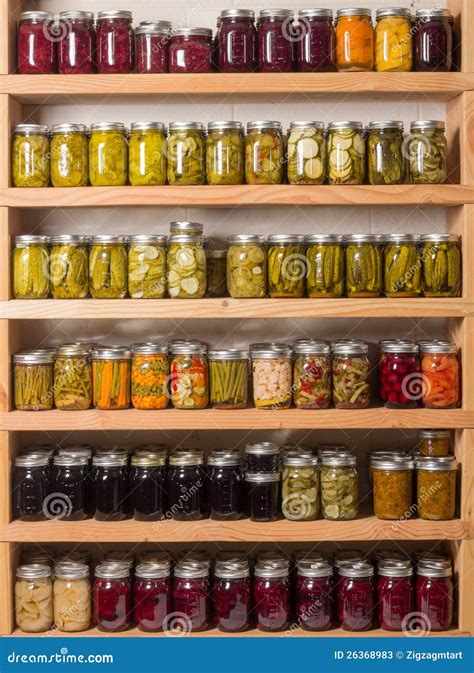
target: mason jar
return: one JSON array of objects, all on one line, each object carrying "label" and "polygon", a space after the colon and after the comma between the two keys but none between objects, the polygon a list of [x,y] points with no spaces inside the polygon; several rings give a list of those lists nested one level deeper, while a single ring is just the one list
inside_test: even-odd
[{"label": "mason jar", "polygon": [[54,623],[59,631],[67,633],[86,631],[91,625],[92,609],[91,586],[89,577],[90,571],[88,566],[80,563],[63,561],[55,565],[54,574],[53,594],[54,600]]},{"label": "mason jar", "polygon": [[268,291],[271,298],[300,298],[304,296],[305,290],[307,270],[305,252],[305,236],[296,234],[273,234],[268,237]]},{"label": "mason jar", "polygon": [[183,185],[188,186],[205,184],[206,180],[206,136],[203,123],[198,122],[172,122],[169,126],[169,134],[167,146],[167,176],[169,185]]},{"label": "mason jar", "polygon": [[92,186],[121,186],[126,185],[128,177],[128,144],[126,134],[126,128],[123,123],[109,122],[93,123],[90,128],[89,155],[89,178]]},{"label": "mason jar", "polygon": [[288,131],[287,152],[287,175],[289,184],[311,184],[320,185],[324,183],[326,175],[326,144],[324,123],[315,121],[293,121]]},{"label": "mason jar", "polygon": [[11,148],[11,167],[12,183],[14,187],[23,188],[39,188],[48,187],[50,183],[50,152],[49,129],[46,125],[30,124],[18,124],[13,130],[13,136]]},{"label": "mason jar", "polygon": [[53,612],[53,597],[52,570],[48,565],[36,564],[20,565],[16,570],[15,595],[15,613],[16,623],[20,630],[27,633],[39,633],[48,631],[53,624],[54,617]]},{"label": "mason jar", "polygon": [[340,122],[331,122],[328,126],[327,148],[328,162],[328,179],[330,185],[364,185],[366,165],[366,154],[364,132],[362,122],[350,121],[342,121]]},{"label": "mason jar", "polygon": [[15,299],[44,299],[49,296],[50,288],[49,249],[50,237],[38,235],[23,235],[14,237],[14,246],[12,264],[12,275],[13,295]]},{"label": "mason jar", "polygon": [[407,150],[410,182],[417,184],[442,184],[446,182],[447,176],[447,141],[445,133],[445,121],[428,120],[411,122],[410,135],[407,142]]},{"label": "mason jar", "polygon": [[227,253],[227,289],[232,298],[262,298],[266,296],[267,290],[267,253],[264,236],[252,234],[234,234],[228,238],[229,247]]},{"label": "mason jar", "polygon": [[273,343],[250,344],[250,352],[252,363],[254,403],[256,408],[267,409],[287,409],[291,406],[292,396],[292,366],[293,352],[291,347],[286,344]]},{"label": "mason jar", "polygon": [[256,121],[247,123],[247,134],[245,144],[245,178],[247,184],[281,184],[284,179],[284,167],[285,155],[284,142],[281,123],[274,121]]},{"label": "mason jar", "polygon": [[238,185],[244,183],[245,150],[245,141],[241,122],[233,121],[218,121],[208,123],[208,132],[206,146],[206,172],[208,185]]}]

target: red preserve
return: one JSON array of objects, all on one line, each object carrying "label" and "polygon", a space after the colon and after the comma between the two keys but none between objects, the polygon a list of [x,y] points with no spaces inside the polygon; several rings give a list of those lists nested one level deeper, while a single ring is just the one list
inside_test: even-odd
[{"label": "red preserve", "polygon": [[256,54],[257,36],[255,26],[255,15],[252,10],[242,9],[229,9],[221,11],[218,21],[218,29],[216,37],[217,57],[217,66],[219,71],[228,73],[249,72],[254,70],[256,63]]},{"label": "red preserve", "polygon": [[410,562],[399,561],[381,560],[378,565],[377,593],[378,601],[378,621],[380,628],[390,631],[402,631],[407,627],[406,620],[414,610],[413,569]]},{"label": "red preserve", "polygon": [[351,564],[342,564],[339,568],[339,580],[337,586],[337,610],[339,623],[344,630],[351,631],[366,631],[372,628],[373,624],[374,600],[374,567],[366,562],[356,562]]},{"label": "red preserve", "polygon": [[164,73],[168,72],[169,66],[169,35],[171,28],[171,23],[167,21],[151,22],[145,21],[140,23],[135,32],[136,71],[139,73]]},{"label": "red preserve", "polygon": [[169,69],[170,73],[206,73],[212,71],[212,61],[213,51],[212,30],[205,28],[193,28],[195,29],[182,28],[171,31],[171,39],[169,53]]},{"label": "red preserve", "polygon": [[123,563],[115,563],[110,562],[101,564],[96,567],[93,588],[93,600],[94,622],[100,631],[109,632],[117,632],[126,630],[130,625],[132,617],[132,608],[130,574],[129,567]]},{"label": "red preserve", "polygon": [[302,560],[298,564],[296,583],[296,617],[303,629],[313,631],[324,631],[332,628],[334,617],[334,609],[332,567],[325,561],[309,561]]},{"label": "red preserve", "polygon": [[216,562],[213,592],[214,616],[216,625],[219,630],[226,632],[241,632],[249,628],[249,619],[251,596],[248,561],[235,559],[227,561]]},{"label": "red preserve", "polygon": [[335,33],[332,9],[308,9],[299,11],[298,16],[297,34],[295,46],[296,52],[297,69],[301,72],[332,72],[337,70],[335,63]]},{"label": "red preserve", "polygon": [[179,618],[174,625],[186,633],[204,631],[209,627],[210,623],[209,569],[208,562],[194,560],[184,560],[177,564],[174,572],[173,595],[173,604],[174,612],[181,613]]},{"label": "red preserve", "polygon": [[417,569],[416,594],[416,610],[424,615],[426,620],[426,629],[433,631],[445,631],[451,626],[453,619],[453,593],[452,570],[450,561],[441,561],[420,560]]},{"label": "red preserve", "polygon": [[379,394],[386,407],[393,408],[415,408],[419,406],[423,393],[421,366],[418,346],[414,342],[404,341],[387,341],[380,345],[381,355],[379,366]]},{"label": "red preserve", "polygon": [[132,26],[132,13],[128,11],[118,11],[103,11],[98,13],[97,34],[97,68],[100,73],[109,74],[119,74],[132,72],[134,65],[134,34]]},{"label": "red preserve", "polygon": [[55,44],[58,38],[54,23],[54,15],[44,11],[27,11],[21,13],[17,34],[18,72],[22,74],[51,74],[56,72],[56,51]]},{"label": "red preserve", "polygon": [[253,587],[254,601],[254,611],[257,623],[257,628],[265,632],[283,631],[289,627],[290,619],[290,594],[289,569],[271,561],[261,561],[255,566]]},{"label": "red preserve", "polygon": [[293,61],[293,20],[294,16],[292,10],[280,9],[269,9],[260,11],[258,22],[258,68],[260,72],[288,72],[292,71]]},{"label": "red preserve", "polygon": [[140,630],[146,632],[161,632],[166,624],[166,618],[172,611],[172,596],[169,563],[146,562],[138,565],[135,572],[134,593],[134,610],[135,622]]},{"label": "red preserve", "polygon": [[60,13],[58,51],[58,73],[63,74],[86,74],[95,72],[94,59],[96,43],[93,12],[83,11],[66,11]]}]

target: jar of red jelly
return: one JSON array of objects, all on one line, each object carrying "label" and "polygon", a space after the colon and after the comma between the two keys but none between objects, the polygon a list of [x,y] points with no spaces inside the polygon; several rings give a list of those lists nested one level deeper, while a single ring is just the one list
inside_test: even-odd
[{"label": "jar of red jelly", "polygon": [[337,587],[337,607],[338,619],[342,629],[349,631],[367,631],[373,627],[374,598],[374,569],[372,565],[363,561],[350,564],[342,564],[339,568],[339,581]]},{"label": "jar of red jelly", "polygon": [[171,31],[171,38],[169,52],[169,73],[207,73],[212,71],[212,59],[213,51],[212,30],[205,28],[179,28]]},{"label": "jar of red jelly", "polygon": [[96,38],[94,24],[94,13],[87,11],[65,11],[60,13],[59,20],[58,65],[58,73],[63,74],[86,74],[93,73],[95,69],[94,62],[96,46]]},{"label": "jar of red jelly", "polygon": [[418,345],[414,342],[404,341],[384,342],[380,347],[381,357],[379,364],[379,394],[386,408],[415,408],[419,406],[423,393],[423,385]]},{"label": "jar of red jelly", "polygon": [[138,565],[135,572],[134,593],[134,616],[138,629],[145,632],[157,632],[162,631],[167,617],[172,611],[172,604],[170,570],[169,563],[146,562]]},{"label": "jar of red jelly", "polygon": [[258,39],[258,68],[260,72],[288,72],[292,71],[293,59],[293,43],[294,37],[292,24],[294,16],[292,10],[282,9],[267,9],[260,11],[259,17],[257,25]]},{"label": "jar of red jelly", "polygon": [[255,25],[255,15],[252,10],[244,9],[229,9],[221,11],[218,21],[218,29],[216,37],[217,57],[217,66],[219,71],[229,73],[252,72],[256,64],[256,53],[257,37]]},{"label": "jar of red jelly", "polygon": [[381,629],[389,631],[401,631],[406,628],[408,616],[414,611],[414,601],[413,568],[410,562],[381,559],[378,564],[377,594],[378,602],[377,608],[378,614],[378,622]]},{"label": "jar of red jelly", "polygon": [[189,558],[181,560],[176,566],[174,572],[173,595],[173,606],[175,613],[180,613],[180,619],[175,622],[174,627],[179,628],[186,633],[204,631],[209,627],[211,618],[210,609],[210,599],[209,566],[207,562],[196,559],[190,560]]},{"label": "jar of red jelly", "polygon": [[254,597],[254,612],[259,630],[267,632],[284,631],[289,627],[290,619],[290,592],[289,567],[273,561],[258,560],[254,573],[253,593]]},{"label": "jar of red jelly", "polygon": [[19,74],[52,74],[56,72],[56,49],[55,44],[58,38],[54,23],[54,14],[44,11],[27,11],[21,13],[17,33],[17,65]]},{"label": "jar of red jelly", "polygon": [[132,26],[132,15],[131,11],[99,11],[97,26],[97,66],[99,73],[108,74],[120,74],[132,72],[134,65],[134,32]]},{"label": "jar of red jelly", "polygon": [[127,564],[107,562],[96,566],[93,588],[93,601],[94,621],[99,631],[110,632],[118,632],[126,630],[130,626],[132,619],[132,606],[130,572]]},{"label": "jar of red jelly", "polygon": [[414,71],[435,71],[446,72],[452,70],[453,60],[453,17],[448,9],[421,9],[416,12],[416,18],[414,32]]},{"label": "jar of red jelly", "polygon": [[248,563],[246,559],[216,561],[213,594],[214,618],[218,629],[225,632],[242,632],[249,628],[249,618],[251,603],[250,573]]},{"label": "jar of red jelly", "polygon": [[453,619],[453,587],[451,562],[442,560],[438,561],[423,559],[418,562],[416,586],[416,610],[424,615],[426,622],[426,630],[433,631],[446,631],[451,626]]},{"label": "jar of red jelly", "polygon": [[336,71],[335,58],[335,31],[333,21],[333,12],[329,9],[305,9],[298,12],[297,36],[295,41],[297,70],[301,72],[331,72]]},{"label": "jar of red jelly", "polygon": [[332,577],[333,573],[332,567],[326,562],[306,559],[298,562],[296,582],[296,618],[304,630],[315,631],[326,631],[332,627],[334,619],[334,601],[332,589],[333,583]]},{"label": "jar of red jelly", "polygon": [[135,31],[135,41],[136,69],[137,73],[167,73],[169,66],[169,36],[171,28],[171,23],[167,21],[152,22],[150,21],[144,21],[139,24]]}]

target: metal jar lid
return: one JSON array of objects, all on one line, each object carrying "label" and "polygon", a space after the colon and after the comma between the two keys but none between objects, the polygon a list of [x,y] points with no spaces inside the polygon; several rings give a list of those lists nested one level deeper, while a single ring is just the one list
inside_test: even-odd
[{"label": "metal jar lid", "polygon": [[61,11],[59,14],[59,20],[79,20],[94,21],[94,13],[89,11],[75,10],[70,10],[66,11]]},{"label": "metal jar lid", "polygon": [[89,567],[82,563],[67,561],[62,561],[57,563],[54,569],[55,579],[73,580],[88,579],[90,574]]},{"label": "metal jar lid", "polygon": [[31,580],[38,579],[46,579],[52,576],[52,569],[49,565],[39,564],[34,564],[27,564],[17,567],[16,572],[16,577],[19,579]]},{"label": "metal jar lid", "polygon": [[136,454],[131,457],[131,465],[134,467],[160,467],[166,465],[166,455],[157,452],[153,453]]},{"label": "metal jar lid", "polygon": [[241,122],[237,121],[216,121],[208,123],[208,132],[215,130],[235,130],[242,131],[243,127]]},{"label": "metal jar lid", "polygon": [[418,434],[420,439],[450,439],[452,435],[452,430],[420,430]]},{"label": "metal jar lid", "polygon": [[87,347],[73,343],[71,344],[64,344],[58,347],[55,352],[54,356],[55,358],[62,357],[82,357],[88,359],[90,351]]},{"label": "metal jar lid", "polygon": [[91,356],[93,360],[127,360],[132,358],[132,354],[129,348],[116,346],[111,346],[111,347],[93,350]]},{"label": "metal jar lid", "polygon": [[85,457],[88,463],[92,458],[92,450],[88,448],[84,447],[77,446],[69,446],[65,447],[59,449],[59,455],[64,456],[69,456],[74,458],[77,457]]},{"label": "metal jar lid", "polygon": [[454,456],[444,456],[440,457],[436,456],[417,456],[415,463],[417,470],[430,471],[446,471],[457,470],[458,465]]},{"label": "metal jar lid", "polygon": [[330,455],[324,455],[320,457],[321,462],[322,466],[327,467],[356,467],[356,457],[350,454],[341,452],[336,454]]},{"label": "metal jar lid", "polygon": [[453,573],[451,565],[450,567],[440,564],[420,561],[417,566],[417,575],[424,577],[451,577]]},{"label": "metal jar lid", "polygon": [[365,342],[353,340],[354,341],[349,340],[345,341],[340,341],[331,343],[332,352],[336,355],[368,355],[368,346]]},{"label": "metal jar lid", "polygon": [[42,11],[34,10],[32,11],[27,11],[21,12],[20,17],[20,21],[54,21],[54,14],[47,11]]},{"label": "metal jar lid", "polygon": [[295,342],[293,348],[295,356],[302,355],[330,355],[330,347],[328,343],[322,340],[302,339]]},{"label": "metal jar lid", "polygon": [[350,563],[342,563],[339,567],[339,574],[344,577],[355,578],[364,578],[373,577],[374,573],[374,567],[370,564],[366,562],[362,561]]},{"label": "metal jar lid", "polygon": [[107,561],[96,566],[95,571],[95,576],[99,578],[106,579],[128,579],[130,575],[130,569],[126,563]]},{"label": "metal jar lid", "polygon": [[406,17],[411,19],[411,13],[410,9],[406,8],[396,7],[390,8],[381,8],[376,10],[376,19],[378,20],[383,18],[395,16]]},{"label": "metal jar lid", "polygon": [[315,8],[313,9],[303,9],[298,11],[298,19],[309,19],[318,17],[323,18],[327,18],[332,20],[333,16],[333,12],[331,9],[321,8]]},{"label": "metal jar lid", "polygon": [[241,466],[241,457],[239,451],[235,451],[223,449],[214,449],[208,457],[208,465],[222,467]]},{"label": "metal jar lid", "polygon": [[255,11],[248,9],[227,9],[221,11],[219,17],[220,19],[235,18],[244,18],[254,20],[255,16]]},{"label": "metal jar lid", "polygon": [[206,344],[202,342],[198,341],[188,340],[180,340],[169,342],[169,350],[172,355],[176,355],[183,354],[185,355],[190,354],[203,355],[207,354],[208,348]]},{"label": "metal jar lid", "polygon": [[67,467],[74,467],[87,466],[89,462],[89,457],[83,454],[76,453],[72,454],[68,453],[61,453],[54,456],[53,461],[54,466]]},{"label": "metal jar lid", "polygon": [[417,343],[408,341],[401,341],[385,342],[380,347],[380,351],[384,353],[402,353],[406,354],[419,352],[419,348]]},{"label": "metal jar lid", "polygon": [[127,244],[127,237],[123,235],[98,235],[91,237],[91,245],[118,244]]},{"label": "metal jar lid", "polygon": [[374,461],[379,460],[400,461],[404,461],[412,457],[404,451],[398,450],[390,450],[376,449],[369,451],[369,462],[371,466]]},{"label": "metal jar lid", "polygon": [[88,127],[84,124],[59,124],[49,127],[52,135],[58,134],[75,133],[79,133],[86,134],[88,131]]},{"label": "metal jar lid", "polygon": [[44,125],[35,124],[29,123],[24,123],[15,126],[13,131],[15,134],[28,135],[41,135],[48,136],[49,132],[48,126]]},{"label": "metal jar lid", "polygon": [[378,575],[389,577],[401,578],[406,577],[411,577],[413,574],[413,568],[410,562],[399,561],[387,559],[381,559],[377,566]]},{"label": "metal jar lid", "polygon": [[21,351],[13,355],[13,363],[16,364],[32,365],[39,364],[52,364],[54,361],[54,352],[48,352],[41,350],[34,350],[30,351]]},{"label": "metal jar lid", "polygon": [[255,567],[254,572],[255,577],[270,578],[283,578],[289,576],[289,567],[277,564],[271,565],[259,561]]},{"label": "metal jar lid", "polygon": [[42,245],[48,245],[51,239],[49,236],[41,235],[23,235],[14,237],[14,243],[16,247],[25,247],[29,245],[33,245],[37,244]]},{"label": "metal jar lid", "polygon": [[295,451],[286,454],[283,459],[283,466],[306,467],[317,467],[318,463],[318,458],[315,456]]},{"label": "metal jar lid", "polygon": [[260,456],[272,456],[279,455],[280,451],[279,446],[274,443],[270,442],[262,442],[258,443],[247,444],[245,448],[245,453],[248,454]]},{"label": "metal jar lid", "polygon": [[256,130],[262,130],[266,129],[278,131],[278,132],[282,132],[282,126],[281,122],[277,121],[267,120],[260,120],[247,123],[247,131]]},{"label": "metal jar lid", "polygon": [[264,9],[260,10],[258,19],[261,20],[266,18],[279,19],[284,19],[293,18],[294,14],[293,10],[286,9],[276,8],[271,8],[269,9]]},{"label": "metal jar lid", "polygon": [[144,21],[139,24],[135,29],[135,35],[142,35],[146,34],[153,35],[159,35],[161,34],[168,35],[172,27],[172,23],[168,21]]},{"label": "metal jar lid", "polygon": [[412,458],[408,456],[404,458],[388,458],[381,456],[376,457],[372,457],[370,461],[371,466],[374,470],[389,471],[414,470],[414,462]]},{"label": "metal jar lid", "polygon": [[325,126],[324,127],[324,122],[318,121],[314,121],[305,120],[301,121],[293,121],[290,123],[289,130],[290,132],[294,130],[304,130],[311,129],[324,130]]},{"label": "metal jar lid", "polygon": [[172,131],[189,130],[193,130],[204,131],[205,129],[204,124],[200,122],[184,121],[179,121],[175,122],[171,122],[169,125],[169,130]]},{"label": "metal jar lid", "polygon": [[201,27],[195,28],[179,28],[171,30],[171,37],[184,36],[182,37],[198,36],[202,36],[212,38],[213,33],[212,29]]},{"label": "metal jar lid", "polygon": [[374,234],[353,234],[344,236],[345,242],[349,244],[366,244],[364,243],[377,244],[377,246],[380,242],[380,237]]},{"label": "metal jar lid", "polygon": [[369,130],[397,129],[403,131],[404,127],[404,123],[401,121],[391,120],[386,121],[374,121],[370,122],[368,126]]},{"label": "metal jar lid", "polygon": [[299,453],[315,455],[315,453],[309,445],[301,443],[296,442],[292,443],[289,442],[281,445],[281,453],[283,456],[295,451]]},{"label": "metal jar lid", "polygon": [[328,126],[328,131],[342,130],[347,129],[362,131],[364,127],[362,122],[356,121],[339,121],[335,122],[330,122]]},{"label": "metal jar lid", "polygon": [[50,237],[50,241],[51,245],[56,246],[61,246],[65,245],[70,246],[87,246],[91,240],[88,236],[80,235],[56,235]]},{"label": "metal jar lid", "polygon": [[428,234],[420,236],[420,243],[442,243],[449,242],[458,244],[460,241],[460,237],[456,235],[446,234]]},{"label": "metal jar lid", "polygon": [[228,244],[252,244],[261,245],[265,244],[266,240],[265,236],[253,234],[235,234],[228,237]]},{"label": "metal jar lid", "polygon": [[232,349],[223,349],[221,350],[213,350],[209,351],[209,360],[229,361],[242,360],[247,360],[249,356],[248,350]]},{"label": "metal jar lid", "polygon": [[404,243],[415,244],[419,243],[420,239],[419,235],[413,234],[391,234],[389,235],[384,235],[384,242],[387,244],[402,244]]},{"label": "metal jar lid", "polygon": [[199,562],[196,560],[183,559],[175,566],[174,573],[175,577],[184,578],[205,578],[209,576],[209,568],[208,563],[203,561]]},{"label": "metal jar lid", "polygon": [[128,456],[124,454],[107,454],[98,454],[93,456],[92,462],[94,467],[122,467],[128,465]]},{"label": "metal jar lid", "polygon": [[250,576],[250,570],[246,559],[241,561],[237,560],[233,561],[229,560],[225,561],[221,560],[216,561],[214,576],[224,579],[244,579]]},{"label": "metal jar lid", "polygon": [[196,450],[179,450],[170,454],[169,459],[169,466],[198,466],[204,464],[204,456],[202,451]]},{"label": "metal jar lid", "polygon": [[253,483],[272,483],[280,481],[280,473],[277,472],[261,473],[256,472],[254,473],[247,472],[245,476],[245,481]]},{"label": "metal jar lid", "polygon": [[101,122],[97,123],[92,123],[90,129],[91,133],[103,131],[107,131],[112,130],[119,131],[125,133],[126,129],[125,124],[118,122]]},{"label": "metal jar lid", "polygon": [[132,21],[133,16],[131,11],[125,10],[109,10],[105,11],[98,11],[98,21],[102,20],[111,19],[121,18],[126,19]]},{"label": "metal jar lid", "polygon": [[253,344],[249,345],[251,357],[255,359],[292,359],[293,355],[292,347],[284,343],[272,342]]},{"label": "metal jar lid", "polygon": [[201,223],[194,222],[188,221],[174,221],[170,223],[170,232],[173,234],[193,234],[202,235],[204,227]]},{"label": "metal jar lid", "polygon": [[325,561],[316,561],[308,559],[301,559],[297,565],[297,574],[303,577],[314,578],[331,577],[333,574],[333,569],[331,565]]},{"label": "metal jar lid", "polygon": [[305,240],[305,236],[298,234],[274,234],[268,236],[267,240],[269,244],[279,245],[280,244],[304,244]]},{"label": "metal jar lid", "polygon": [[206,253],[206,257],[209,259],[221,259],[225,260],[227,257],[227,249],[215,249],[213,250],[207,250]]},{"label": "metal jar lid", "polygon": [[177,243],[177,244],[184,243],[182,244],[196,243],[202,246],[204,245],[204,238],[202,235],[188,234],[171,234],[169,238],[169,245]]},{"label": "metal jar lid", "polygon": [[450,341],[440,340],[436,340],[430,341],[423,342],[420,347],[421,353],[444,353],[453,354],[457,353],[457,347],[455,343]]},{"label": "metal jar lid", "polygon": [[167,241],[167,236],[162,234],[155,234],[145,235],[141,234],[139,235],[135,235],[129,236],[127,241],[129,245],[143,245],[154,244],[162,246],[166,245]]},{"label": "metal jar lid", "polygon": [[433,8],[428,9],[420,9],[416,11],[416,19],[423,19],[427,20],[431,18],[445,18],[450,19],[454,18],[450,11],[447,9]]},{"label": "metal jar lid", "polygon": [[322,444],[317,445],[316,452],[319,458],[324,455],[333,455],[336,453],[348,453],[349,451],[348,447],[344,444],[330,443]]},{"label": "metal jar lid", "polygon": [[306,236],[306,244],[342,244],[344,241],[344,236],[340,235],[332,234],[311,234]]},{"label": "metal jar lid", "polygon": [[135,576],[140,578],[147,579],[164,579],[170,576],[171,570],[169,564],[164,564],[152,562],[145,562],[139,563],[135,569]]},{"label": "metal jar lid", "polygon": [[367,8],[355,8],[344,8],[337,10],[336,17],[337,19],[342,17],[351,16],[362,16],[371,17],[371,10]]},{"label": "metal jar lid", "polygon": [[142,355],[151,354],[168,354],[168,344],[161,344],[148,342],[146,343],[136,343],[131,345],[131,351],[134,356],[138,354]]},{"label": "metal jar lid", "polygon": [[29,453],[31,454],[21,455],[17,456],[15,460],[15,467],[41,467],[49,465],[49,458],[48,454],[44,453]]},{"label": "metal jar lid", "polygon": [[411,122],[410,127],[411,131],[417,130],[430,129],[438,129],[444,131],[445,129],[445,122],[438,120],[427,120],[423,121],[415,121]]},{"label": "metal jar lid", "polygon": [[166,133],[167,129],[166,124],[161,122],[149,121],[147,122],[133,122],[131,125],[131,130],[132,132],[136,131],[140,131],[155,130]]}]

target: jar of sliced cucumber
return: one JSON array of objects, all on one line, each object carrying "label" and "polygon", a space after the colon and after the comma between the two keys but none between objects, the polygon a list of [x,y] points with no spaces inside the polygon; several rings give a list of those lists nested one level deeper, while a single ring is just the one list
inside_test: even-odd
[{"label": "jar of sliced cucumber", "polygon": [[365,175],[365,142],[362,122],[349,121],[331,122],[328,128],[327,150],[328,154],[328,176],[329,184],[338,185],[346,184],[351,185],[359,185],[364,183]]},{"label": "jar of sliced cucumber", "polygon": [[296,121],[291,123],[288,133],[287,160],[288,160],[287,171],[288,183],[293,184],[323,184],[325,177],[326,155],[326,146],[323,123],[314,121]]}]

